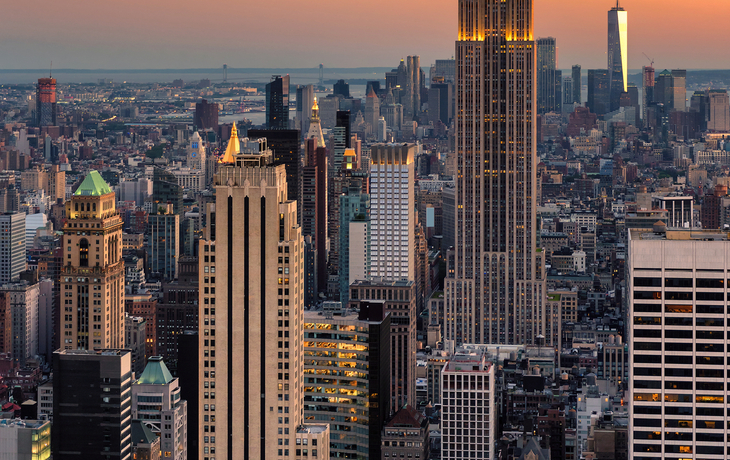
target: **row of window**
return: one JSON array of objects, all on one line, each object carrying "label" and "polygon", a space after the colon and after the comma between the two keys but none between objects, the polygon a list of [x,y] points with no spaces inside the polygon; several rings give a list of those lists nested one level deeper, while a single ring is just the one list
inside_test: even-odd
[{"label": "row of window", "polygon": [[[673,291],[664,291],[664,300],[672,300],[689,301],[693,300],[693,293],[696,301],[724,301],[726,296],[725,292],[709,292]],[[662,291],[634,291],[633,298],[637,300],[662,300]],[[730,299],[730,293],[726,297]]]},{"label": "row of window", "polygon": [[[723,289],[727,283],[724,279],[704,278],[698,278],[693,280],[692,278],[664,278],[664,287],[669,287],[690,288],[694,287],[701,288],[712,288]],[[635,277],[632,284],[636,287],[662,287],[662,278],[652,277]]]}]

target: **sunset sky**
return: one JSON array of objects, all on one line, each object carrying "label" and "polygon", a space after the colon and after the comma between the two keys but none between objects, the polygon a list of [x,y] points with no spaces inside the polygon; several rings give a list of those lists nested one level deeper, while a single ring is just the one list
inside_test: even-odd
[{"label": "sunset sky", "polygon": [[[225,63],[232,67],[315,67],[321,62],[328,67],[394,66],[400,58],[410,54],[420,54],[422,66],[427,67],[437,58],[448,58],[453,55],[456,32],[457,0],[371,0],[364,2],[333,0],[296,1],[224,0],[128,0],[112,2],[93,0],[40,0],[31,8],[3,8],[0,32],[0,69],[46,68],[52,59],[55,68],[185,68],[218,67]],[[730,68],[730,47],[728,43],[728,20],[730,16],[730,0],[623,0],[629,19],[629,67],[636,70],[649,62],[641,52],[654,58],[656,68]],[[559,47],[559,67],[566,68],[579,63],[585,68],[606,68],[606,12],[614,4],[609,0],[535,0],[536,37],[555,36]]]}]

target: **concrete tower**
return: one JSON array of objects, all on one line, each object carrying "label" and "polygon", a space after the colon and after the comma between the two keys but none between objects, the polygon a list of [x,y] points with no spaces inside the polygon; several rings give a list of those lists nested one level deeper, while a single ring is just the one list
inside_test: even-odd
[{"label": "concrete tower", "polygon": [[97,171],[91,170],[70,200],[66,202],[66,213],[67,221],[63,229],[64,266],[61,271],[61,299],[63,299],[62,326],[61,348],[91,350],[101,348],[122,348],[124,344],[124,290],[125,276],[122,255],[122,220],[115,208],[115,195]]},{"label": "concrete tower", "polygon": [[456,228],[453,276],[445,280],[445,338],[459,343],[532,343],[542,331],[540,320],[545,298],[542,256],[536,253],[536,193],[535,108],[533,104],[535,87],[535,42],[533,38],[533,9],[531,0],[460,0],[456,57],[458,71],[456,86],[455,148],[456,160]]}]

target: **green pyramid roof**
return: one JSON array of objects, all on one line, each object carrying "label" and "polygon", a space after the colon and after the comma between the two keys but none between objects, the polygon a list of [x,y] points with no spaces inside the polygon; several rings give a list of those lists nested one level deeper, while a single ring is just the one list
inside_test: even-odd
[{"label": "green pyramid roof", "polygon": [[149,359],[147,364],[137,383],[140,384],[157,384],[161,385],[166,384],[172,381],[173,377],[164,363],[162,357],[158,356],[154,356]]},{"label": "green pyramid roof", "polygon": [[133,420],[131,428],[132,441],[133,445],[144,444],[151,444],[157,439],[157,435],[154,434],[142,421],[138,420]]},{"label": "green pyramid roof", "polygon": [[91,170],[73,195],[78,196],[100,196],[113,192],[101,176],[97,170]]}]

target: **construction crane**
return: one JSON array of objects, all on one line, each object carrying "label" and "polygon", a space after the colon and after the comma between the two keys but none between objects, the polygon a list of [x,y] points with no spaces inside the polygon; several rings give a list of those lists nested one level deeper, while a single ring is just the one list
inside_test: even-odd
[{"label": "construction crane", "polygon": [[642,53],[649,61],[650,59],[651,64],[649,65],[653,68],[654,66],[654,59],[649,57],[646,53]]}]

